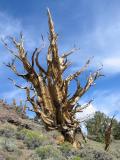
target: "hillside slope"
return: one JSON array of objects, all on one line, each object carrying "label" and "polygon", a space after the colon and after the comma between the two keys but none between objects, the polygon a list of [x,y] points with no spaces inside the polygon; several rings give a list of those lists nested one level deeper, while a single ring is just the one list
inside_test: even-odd
[{"label": "hillside slope", "polygon": [[120,141],[114,141],[112,144],[108,153],[103,150],[104,146],[103,144],[89,140],[88,141],[84,146],[82,149],[76,150],[70,144],[66,142],[62,143],[63,142],[62,135],[56,131],[48,132],[45,131],[43,126],[33,120],[29,119],[26,117],[21,118],[21,116],[17,114],[13,108],[8,105],[7,105],[2,101],[0,101],[0,160],[42,160],[46,159],[47,160],[120,160]]}]

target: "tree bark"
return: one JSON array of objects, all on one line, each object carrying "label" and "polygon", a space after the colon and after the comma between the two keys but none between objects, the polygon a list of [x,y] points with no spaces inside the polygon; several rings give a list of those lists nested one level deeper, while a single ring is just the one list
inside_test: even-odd
[{"label": "tree bark", "polygon": [[[66,140],[73,144],[78,143],[75,138],[77,133],[80,129],[79,124],[80,123],[75,117],[76,113],[81,111],[89,105],[89,102],[85,107],[81,107],[78,103],[79,99],[87,92],[90,87],[94,85],[94,81],[101,76],[100,69],[90,74],[86,82],[85,86],[82,87],[77,77],[82,74],[86,70],[90,63],[91,57],[81,69],[73,74],[68,76],[67,78],[62,78],[65,71],[69,66],[72,63],[68,61],[68,56],[76,50],[75,48],[70,51],[66,53],[66,52],[61,56],[59,56],[59,51],[57,41],[58,36],[55,32],[54,25],[50,11],[48,10],[48,14],[49,36],[49,44],[48,51],[46,59],[47,65],[47,69],[44,69],[41,65],[39,61],[39,55],[44,47],[44,40],[42,35],[43,43],[41,47],[35,49],[33,53],[31,59],[31,63],[27,56],[27,52],[25,50],[23,40],[23,36],[24,35],[20,34],[20,40],[18,43],[14,37],[10,37],[10,39],[14,45],[17,50],[18,54],[9,48],[8,44],[3,41],[4,45],[10,52],[14,57],[14,58],[10,64],[9,62],[6,66],[10,68],[16,75],[22,78],[28,82],[28,86],[24,87],[18,85],[12,80],[15,86],[26,91],[27,99],[31,104],[33,108],[33,110],[36,114],[38,118],[42,119],[44,125],[47,130],[53,130],[57,129],[62,133]],[[18,73],[15,64],[16,59],[20,61],[25,71],[25,74]],[[69,93],[69,88],[73,80],[75,79],[77,87],[75,91],[71,97]]]}]

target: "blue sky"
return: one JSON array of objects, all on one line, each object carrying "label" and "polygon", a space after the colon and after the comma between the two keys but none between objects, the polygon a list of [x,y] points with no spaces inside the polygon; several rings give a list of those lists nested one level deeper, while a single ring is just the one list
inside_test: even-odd
[{"label": "blue sky", "polygon": [[[98,69],[103,63],[103,73],[106,75],[95,83],[97,85],[90,89],[90,91],[80,100],[80,104],[90,100],[92,98],[94,98],[93,106],[98,110],[100,110],[111,116],[115,113],[118,113],[116,118],[120,119],[120,55],[120,0],[66,0],[62,1],[56,0],[23,0],[18,1],[14,0],[0,0],[0,37],[6,38],[6,36],[11,35],[18,36],[20,31],[24,33],[26,49],[29,51],[29,55],[34,49],[34,48],[39,46],[40,42],[40,37],[41,33],[43,34],[47,44],[47,40],[48,30],[46,8],[49,7],[52,13],[55,24],[56,31],[59,36],[59,45],[60,53],[67,50],[71,49],[75,45],[79,48],[80,46],[80,51],[72,55],[70,59],[73,61],[73,66],[68,72],[73,72],[81,67],[86,61],[90,57],[95,56],[90,66],[91,71]],[[21,81],[10,72],[3,64],[3,62],[8,62],[11,58],[10,54],[4,49],[2,44],[0,44],[0,98],[7,99],[8,102],[11,102],[14,97],[19,101],[19,100],[24,98],[25,96],[23,92],[12,85],[8,79],[10,76],[15,79],[19,84]],[[88,72],[83,74],[83,78],[87,78]],[[41,56],[41,62],[44,66],[44,62]],[[72,86],[72,91],[74,88]],[[24,84],[23,80],[22,84]]]}]

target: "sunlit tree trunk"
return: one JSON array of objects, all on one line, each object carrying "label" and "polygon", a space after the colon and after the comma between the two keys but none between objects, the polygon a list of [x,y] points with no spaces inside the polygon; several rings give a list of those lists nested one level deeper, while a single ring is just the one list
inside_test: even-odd
[{"label": "sunlit tree trunk", "polygon": [[[59,51],[57,41],[58,36],[55,31],[53,21],[49,9],[47,10],[48,14],[49,36],[49,45],[47,54],[46,58],[47,64],[47,68],[44,69],[41,65],[39,61],[39,56],[41,52],[44,47],[44,40],[42,36],[43,43],[40,48],[36,48],[33,53],[31,60],[28,59],[27,54],[24,47],[23,39],[23,35],[21,33],[19,43],[14,37],[10,37],[10,40],[13,42],[14,46],[17,50],[17,54],[9,48],[8,44],[3,40],[5,46],[15,58],[9,63],[7,65],[16,75],[24,79],[28,82],[28,86],[24,87],[18,85],[11,79],[16,87],[26,90],[27,99],[31,104],[33,106],[33,110],[36,114],[38,118],[42,119],[46,129],[49,130],[59,130],[63,135],[66,140],[73,144],[75,143],[75,136],[79,129],[80,131],[79,122],[75,119],[75,114],[82,111],[86,107],[81,107],[77,102],[79,101],[80,97],[82,97],[93,84],[96,79],[101,76],[100,70],[94,71],[96,72],[91,73],[87,79],[85,86],[82,87],[77,77],[82,74],[87,68],[89,64],[91,59],[88,60],[82,68],[73,74],[64,79],[63,74],[66,70],[71,64],[68,60],[68,56],[78,49],[75,48],[62,54],[62,56],[59,56]],[[72,80],[76,81],[77,88],[71,97],[70,97],[69,93],[69,89]],[[25,74],[18,73],[15,64],[16,60],[20,61],[25,71]]]}]

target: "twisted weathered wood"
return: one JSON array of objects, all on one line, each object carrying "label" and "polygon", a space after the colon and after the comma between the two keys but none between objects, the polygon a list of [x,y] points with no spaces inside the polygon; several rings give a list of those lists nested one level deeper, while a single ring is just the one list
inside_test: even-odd
[{"label": "twisted weathered wood", "polygon": [[[79,122],[75,118],[75,114],[86,107],[80,108],[80,105],[76,105],[81,96],[93,85],[95,80],[101,76],[100,69],[90,75],[87,80],[86,85],[82,87],[78,79],[75,79],[80,75],[86,70],[90,63],[91,59],[89,59],[86,63],[80,70],[69,76],[65,79],[63,78],[63,74],[65,71],[71,64],[68,60],[68,56],[72,54],[72,53],[78,49],[74,48],[68,52],[63,53],[62,56],[59,56],[59,51],[57,41],[58,36],[55,31],[54,25],[50,11],[47,9],[48,14],[49,36],[49,45],[46,59],[47,63],[47,68],[42,67],[39,60],[40,53],[41,53],[43,48],[45,47],[43,37],[42,38],[43,43],[41,47],[35,49],[31,57],[31,63],[27,56],[27,52],[25,51],[24,44],[23,36],[24,35],[20,34],[20,39],[19,43],[14,37],[9,37],[17,51],[13,51],[13,50],[9,48],[8,44],[3,40],[2,41],[4,45],[15,58],[11,61],[13,62],[7,64],[6,66],[10,68],[17,76],[21,77],[26,80],[32,87],[26,86],[28,87],[22,87],[18,85],[12,80],[15,86],[22,89],[26,90],[27,101],[29,101],[33,107],[34,112],[36,113],[38,118],[41,118],[45,125],[46,129],[50,130],[57,129],[62,132],[66,140],[71,141],[69,142],[74,143],[75,139],[75,135],[78,130],[79,126]],[[76,80],[77,84],[77,88],[74,94],[70,98],[69,91],[70,84],[72,80]],[[19,73],[16,68],[15,63],[16,60],[18,60],[21,62],[25,72],[24,74]],[[31,93],[35,93],[31,98]]]},{"label": "twisted weathered wood", "polygon": [[105,148],[104,148],[106,152],[107,150],[108,152],[111,141],[112,128],[115,115],[114,115],[111,120],[110,123],[110,125],[109,123],[105,131]]}]

